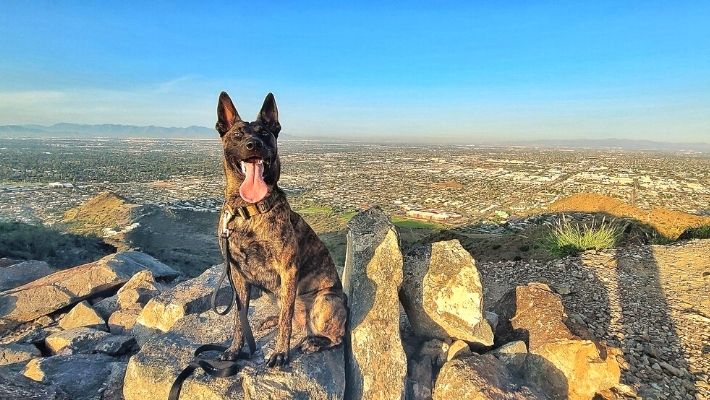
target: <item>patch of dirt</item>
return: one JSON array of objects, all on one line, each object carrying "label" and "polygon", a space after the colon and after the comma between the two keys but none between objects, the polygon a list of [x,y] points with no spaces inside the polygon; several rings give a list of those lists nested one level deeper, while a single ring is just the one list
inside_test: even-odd
[{"label": "patch of dirt", "polygon": [[456,181],[445,181],[447,182],[434,183],[432,186],[436,188],[443,189],[462,189],[464,186],[460,183]]},{"label": "patch of dirt", "polygon": [[682,233],[688,229],[710,224],[710,217],[704,216],[699,216],[655,206],[650,210],[645,210],[628,204],[618,199],[599,194],[589,193],[580,193],[554,202],[547,208],[551,211],[563,212],[605,213],[620,218],[631,218],[649,225],[665,237],[675,241]]}]

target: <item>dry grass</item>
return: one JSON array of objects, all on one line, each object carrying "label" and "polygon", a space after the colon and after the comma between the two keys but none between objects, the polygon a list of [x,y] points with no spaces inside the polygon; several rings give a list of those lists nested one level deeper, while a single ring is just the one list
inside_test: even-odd
[{"label": "dry grass", "polygon": [[597,250],[614,247],[621,237],[624,228],[613,222],[609,222],[604,218],[598,223],[594,220],[590,223],[585,224],[568,221],[564,216],[552,226],[551,231],[546,240],[545,246],[553,255],[561,257],[593,249]]}]

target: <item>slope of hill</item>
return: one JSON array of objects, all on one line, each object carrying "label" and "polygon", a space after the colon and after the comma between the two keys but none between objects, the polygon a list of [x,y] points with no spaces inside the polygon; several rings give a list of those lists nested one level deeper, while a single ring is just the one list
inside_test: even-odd
[{"label": "slope of hill", "polygon": [[559,212],[605,213],[618,218],[631,218],[651,226],[668,239],[675,240],[688,229],[710,224],[710,217],[694,215],[661,207],[655,207],[650,210],[645,210],[628,204],[618,199],[596,193],[580,193],[559,200],[549,206],[549,210]]}]

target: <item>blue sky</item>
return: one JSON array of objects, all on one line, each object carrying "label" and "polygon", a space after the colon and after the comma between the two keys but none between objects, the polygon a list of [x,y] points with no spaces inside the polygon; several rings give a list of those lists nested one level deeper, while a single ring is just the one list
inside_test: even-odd
[{"label": "blue sky", "polygon": [[275,92],[284,132],[306,136],[467,138],[473,141],[609,137],[671,141],[710,141],[710,2],[599,1],[591,2],[437,2],[332,6],[329,2],[295,5],[285,2],[256,2],[187,4],[123,2],[106,6],[103,2],[3,2],[0,27],[0,124],[73,122],[176,126],[214,126],[217,93],[228,90],[243,117],[254,117],[267,91]]}]

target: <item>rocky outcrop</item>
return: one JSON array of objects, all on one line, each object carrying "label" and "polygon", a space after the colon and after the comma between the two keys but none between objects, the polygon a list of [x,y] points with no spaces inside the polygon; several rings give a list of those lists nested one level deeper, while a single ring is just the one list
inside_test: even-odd
[{"label": "rocky outcrop", "polygon": [[17,263],[12,265],[0,267],[0,292],[14,288],[35,280],[55,272],[56,270],[43,261],[30,260]]},{"label": "rocky outcrop", "polygon": [[489,400],[508,399],[512,400],[525,399],[544,399],[547,398],[537,393],[531,388],[521,385],[499,360],[491,355],[480,355],[476,354],[461,358],[456,358],[446,363],[441,370],[436,380],[433,395],[434,400],[470,399],[483,400]]},{"label": "rocky outcrop", "polygon": [[[507,293],[495,307],[502,320],[499,324],[497,340],[523,340],[527,342],[529,351],[524,360],[519,356],[504,354],[516,351],[511,345],[505,346],[497,351],[499,357],[513,367],[519,368],[530,384],[555,398],[575,400],[590,399],[597,393],[619,386],[621,372],[618,359],[619,350],[588,340],[583,340],[572,333],[565,323],[567,317],[560,296],[552,291],[547,285],[539,283],[530,283],[523,286],[519,286]],[[515,347],[520,349],[519,354],[523,350],[519,344]]]},{"label": "rocky outcrop", "polygon": [[[265,366],[265,359],[273,350],[276,328],[258,329],[265,321],[277,313],[277,307],[265,295],[251,303],[250,317],[259,350],[251,359],[242,361],[242,368],[237,376],[222,379],[210,377],[198,370],[183,383],[180,398],[211,399],[289,399],[293,398],[324,399],[342,399],[345,387],[344,354],[342,347],[306,355],[296,350],[291,351],[291,361],[285,369],[270,369]],[[195,348],[206,343],[227,343],[231,338],[234,315],[219,316],[209,310],[201,314],[191,314],[179,320],[165,333],[150,339],[129,362],[123,389],[126,400],[134,400],[152,398],[166,398],[174,379],[192,358]],[[296,330],[290,343],[298,343],[305,333]]]},{"label": "rocky outcrop", "polygon": [[473,257],[455,240],[434,243],[410,252],[404,259],[405,276],[401,292],[402,303],[414,332],[419,336],[443,339],[459,339],[483,347],[493,345],[493,333],[488,321],[484,318],[483,305],[483,290],[479,274]]},{"label": "rocky outcrop", "polygon": [[519,286],[505,294],[501,300],[495,305],[495,309],[500,318],[496,334],[496,340],[500,343],[506,343],[511,341],[522,340],[526,341],[531,351],[543,344],[556,339],[579,339],[569,329],[565,323],[567,317],[560,296],[555,293],[544,283],[530,283],[526,285]]},{"label": "rocky outcrop", "polygon": [[142,270],[149,270],[157,277],[177,277],[177,272],[153,258],[142,253],[134,252],[124,252],[110,255],[95,262],[57,272],[11,290],[0,293],[0,334],[23,322],[30,321],[81,301],[96,293],[120,286],[130,279],[134,274]]},{"label": "rocky outcrop", "polygon": [[355,216],[348,224],[346,264],[343,273],[343,284],[348,298],[350,335],[346,338],[348,347],[347,360],[348,398],[359,399],[398,399],[404,395],[407,370],[407,361],[399,334],[400,314],[398,291],[403,278],[403,261],[399,247],[397,231],[380,208],[373,208]]}]

